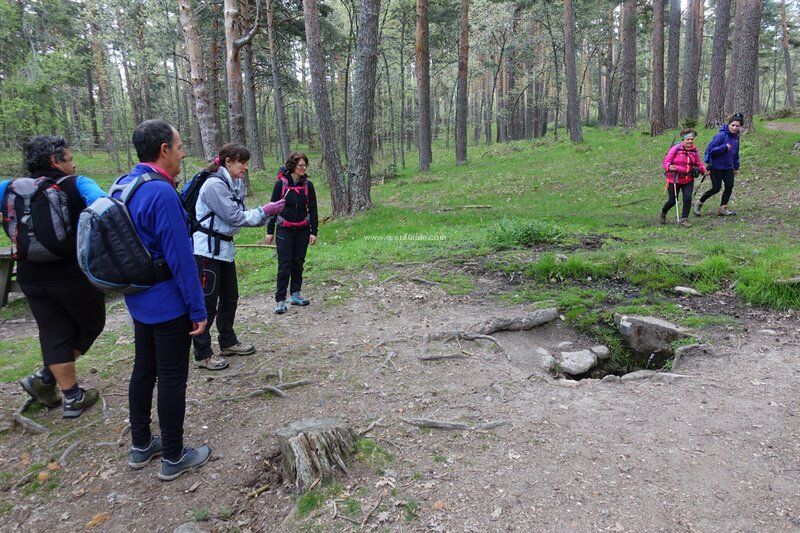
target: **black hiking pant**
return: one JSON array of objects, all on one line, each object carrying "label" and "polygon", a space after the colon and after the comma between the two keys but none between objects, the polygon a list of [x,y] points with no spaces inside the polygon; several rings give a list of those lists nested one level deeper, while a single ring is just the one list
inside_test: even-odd
[{"label": "black hiking pant", "polygon": [[145,324],[134,319],[135,347],[135,361],[129,385],[129,408],[132,442],[133,447],[145,448],[149,445],[152,434],[150,429],[154,387],[158,385],[158,403],[157,407],[164,458],[175,462],[181,457],[183,449],[183,429],[186,406],[186,392],[189,364],[190,334],[192,323],[187,314],[172,320],[156,324]]},{"label": "black hiking pant", "polygon": [[223,349],[236,345],[238,340],[233,328],[239,296],[235,261],[227,262],[201,256],[195,256],[199,271],[199,275],[204,294],[204,299],[208,323],[203,333],[193,337],[194,355],[196,362],[213,356],[210,329],[216,318],[218,334],[218,345]]},{"label": "black hiking pant", "polygon": [[719,170],[711,168],[711,176],[712,188],[702,195],[699,202],[703,203],[722,189],[722,185],[724,184],[724,190],[721,199],[720,205],[728,205],[733,190],[735,174],[733,169],[723,169]]},{"label": "black hiking pant", "polygon": [[277,287],[275,298],[277,302],[286,300],[288,286],[292,293],[301,291],[302,285],[302,278],[305,258],[310,239],[310,227],[294,228],[280,228],[276,229],[276,241],[278,260]]},{"label": "black hiking pant", "polygon": [[[684,184],[677,184],[677,190],[678,194],[682,194],[683,200],[681,218],[688,218],[691,208],[694,183],[695,182],[691,181]],[[668,198],[661,210],[661,212],[666,214],[672,207],[676,205],[676,186],[672,183],[667,183]]]}]

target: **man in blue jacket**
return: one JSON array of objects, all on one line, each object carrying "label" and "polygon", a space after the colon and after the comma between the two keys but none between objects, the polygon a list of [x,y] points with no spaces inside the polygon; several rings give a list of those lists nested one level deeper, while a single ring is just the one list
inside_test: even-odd
[{"label": "man in blue jacket", "polygon": [[[133,143],[140,161],[129,174],[119,179],[118,184],[128,184],[147,173],[156,178],[140,186],[128,203],[131,219],[143,243],[155,261],[164,257],[172,277],[142,292],[124,296],[134,322],[135,340],[135,360],[129,387],[129,400],[132,446],[129,452],[129,467],[136,469],[143,468],[155,457],[163,455],[157,477],[162,480],[174,480],[185,472],[204,465],[210,459],[211,449],[205,445],[196,449],[183,446],[183,431],[191,338],[202,333],[207,323],[206,309],[187,225],[187,215],[176,192],[174,179],[180,172],[181,161],[185,155],[179,133],[163,120],[148,120],[138,125],[133,134]],[[153,436],[150,429],[153,392],[156,382],[158,387],[158,411],[161,436]]]}]

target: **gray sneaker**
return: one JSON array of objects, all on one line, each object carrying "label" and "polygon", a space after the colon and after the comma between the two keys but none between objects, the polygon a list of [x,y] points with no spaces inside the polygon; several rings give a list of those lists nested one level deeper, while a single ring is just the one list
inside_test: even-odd
[{"label": "gray sneaker", "polygon": [[285,313],[287,309],[285,300],[283,300],[277,302],[275,310],[275,314],[283,314]]},{"label": "gray sneaker", "polygon": [[128,464],[133,469],[140,469],[146,467],[151,461],[153,459],[163,454],[163,450],[161,438],[157,436],[152,436],[149,444],[145,449],[132,447],[129,450],[129,459]]},{"label": "gray sneaker", "polygon": [[703,204],[703,203],[698,200],[698,201],[694,203],[693,208],[693,213],[696,217],[700,217],[702,216],[701,211]]},{"label": "gray sneaker", "polygon": [[159,470],[157,476],[161,481],[170,481],[178,478],[184,473],[200,467],[207,463],[211,455],[211,449],[205,445],[196,449],[192,448],[184,448],[181,458],[175,462],[170,461],[162,457]]},{"label": "gray sneaker", "polygon": [[736,213],[726,208],[721,208],[718,212],[718,216],[732,216],[736,215]]},{"label": "gray sneaker", "polygon": [[203,368],[212,371],[216,371],[224,369],[228,367],[229,365],[228,361],[216,355],[213,355],[209,357],[199,361],[195,361],[195,366],[198,368]]},{"label": "gray sneaker", "polygon": [[81,397],[70,400],[66,398],[64,399],[63,418],[75,418],[81,416],[82,413],[92,405],[96,403],[100,396],[98,389],[82,389]]},{"label": "gray sneaker", "polygon": [[54,408],[61,404],[61,396],[59,395],[56,383],[50,384],[44,384],[42,374],[43,369],[41,368],[30,375],[19,380],[21,387],[33,398],[49,408]]},{"label": "gray sneaker", "polygon": [[240,356],[244,356],[253,354],[256,350],[253,345],[245,345],[238,341],[235,345],[224,348],[221,350],[220,355],[225,356],[232,356],[236,355]]}]

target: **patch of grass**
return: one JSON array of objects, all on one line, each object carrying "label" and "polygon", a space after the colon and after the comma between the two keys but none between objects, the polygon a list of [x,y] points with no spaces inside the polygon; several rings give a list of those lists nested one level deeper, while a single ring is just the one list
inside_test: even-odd
[{"label": "patch of grass", "polygon": [[615,265],[605,261],[599,257],[588,257],[576,254],[570,255],[565,261],[559,254],[546,253],[537,262],[528,266],[526,272],[528,277],[541,281],[588,280],[594,280],[611,277],[615,272]]},{"label": "patch of grass", "polygon": [[555,224],[540,220],[514,220],[505,218],[488,230],[487,240],[490,246],[498,250],[531,246],[536,244],[555,243],[563,238],[563,230]]},{"label": "patch of grass", "polygon": [[321,491],[315,489],[304,494],[298,499],[297,506],[297,512],[299,517],[304,517],[310,514],[314,510],[322,506],[325,500],[325,497]]},{"label": "patch of grass", "polygon": [[416,471],[412,473],[411,478],[412,481],[419,481],[423,479],[423,475],[420,472]]},{"label": "patch of grass", "polygon": [[349,497],[339,504],[339,507],[342,511],[342,513],[352,518],[356,518],[360,516],[361,512],[361,503],[357,498]]},{"label": "patch of grass", "polygon": [[700,343],[700,340],[692,336],[684,338],[675,340],[671,344],[672,349],[675,350],[679,348],[684,346],[688,346]]},{"label": "patch of grass", "polygon": [[697,329],[709,326],[726,326],[738,324],[737,320],[729,316],[723,315],[692,315],[680,319],[681,324],[687,327]]},{"label": "patch of grass", "polygon": [[7,382],[15,381],[29,374],[36,368],[41,365],[41,358],[38,337],[28,337],[16,339],[0,341],[0,381]]},{"label": "patch of grass", "polygon": [[438,450],[434,453],[433,460],[436,463],[444,463],[446,460],[446,458],[442,451]]},{"label": "patch of grass", "polygon": [[409,523],[413,521],[418,518],[419,504],[415,499],[411,499],[406,501],[404,507],[404,518],[405,522]]},{"label": "patch of grass", "polygon": [[231,507],[227,506],[223,506],[218,510],[217,517],[221,519],[222,520],[230,520],[230,519],[233,515],[233,510]]},{"label": "patch of grass", "polygon": [[474,291],[475,285],[471,277],[463,274],[455,273],[446,274],[436,273],[431,273],[429,276],[430,281],[436,281],[443,290],[449,294],[455,296],[460,296],[468,294]]},{"label": "patch of grass", "polygon": [[361,438],[356,443],[356,460],[366,463],[380,470],[395,460],[395,456],[386,450],[373,440],[368,438]]},{"label": "patch of grass", "polygon": [[9,502],[5,501],[1,502],[0,503],[0,516],[10,513],[13,509],[14,505]]},{"label": "patch of grass", "polygon": [[200,508],[193,508],[190,512],[191,518],[193,522],[201,522],[208,521],[212,517],[212,513],[208,508],[204,507]]}]

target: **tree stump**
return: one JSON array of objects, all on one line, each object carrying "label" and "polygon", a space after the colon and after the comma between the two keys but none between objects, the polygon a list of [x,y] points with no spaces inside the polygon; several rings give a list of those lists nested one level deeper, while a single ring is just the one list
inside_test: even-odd
[{"label": "tree stump", "polygon": [[296,494],[302,494],[318,479],[323,483],[330,482],[334,476],[334,468],[339,467],[346,475],[348,471],[347,464],[354,451],[357,437],[356,432],[340,418],[311,418],[293,422],[276,433],[279,442],[284,480],[294,484]]}]

